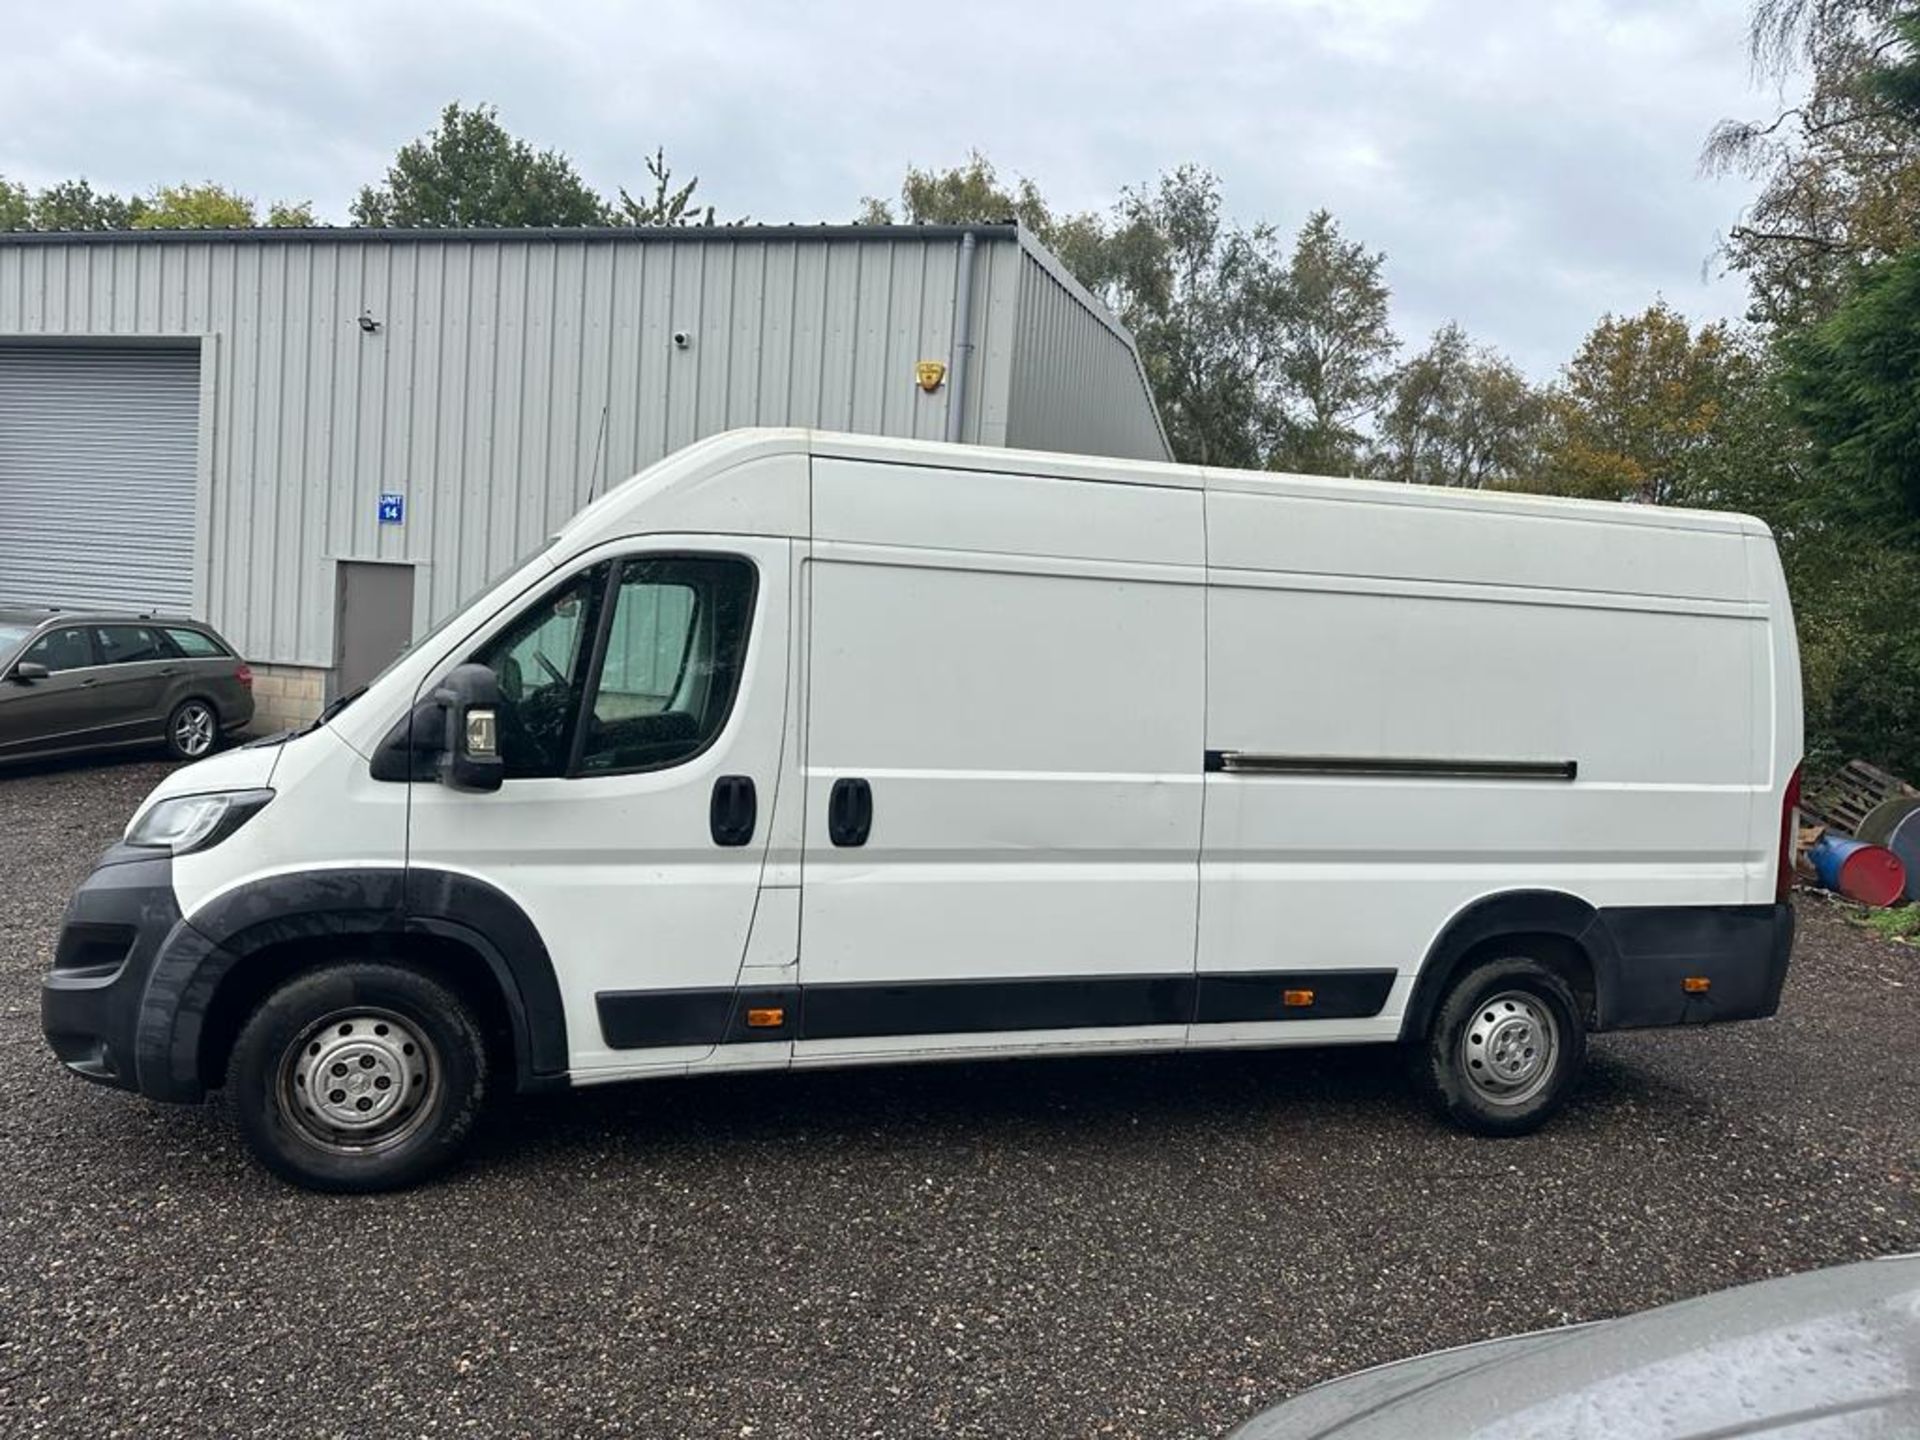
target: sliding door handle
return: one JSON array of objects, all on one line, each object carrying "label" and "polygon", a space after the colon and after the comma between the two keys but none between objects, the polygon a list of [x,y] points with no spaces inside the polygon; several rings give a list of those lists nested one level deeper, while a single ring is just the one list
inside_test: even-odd
[{"label": "sliding door handle", "polygon": [[835,781],[830,793],[828,809],[828,825],[830,841],[837,847],[857,847],[865,844],[871,831],[872,817],[872,799],[870,785],[864,778],[843,778]]}]

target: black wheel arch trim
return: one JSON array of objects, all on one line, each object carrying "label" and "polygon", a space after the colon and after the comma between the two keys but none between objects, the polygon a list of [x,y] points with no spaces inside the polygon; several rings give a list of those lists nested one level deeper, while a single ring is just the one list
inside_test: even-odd
[{"label": "black wheel arch trim", "polygon": [[519,1088],[534,1089],[563,1078],[567,1068],[566,1024],[560,990],[550,956],[533,922],[512,899],[488,883],[456,872],[399,867],[318,869],[267,877],[222,894],[175,926],[155,961],[142,997],[136,1035],[136,1061],[140,1091],[156,1099],[195,1100],[205,1092],[200,1053],[204,1025],[222,985],[249,957],[281,944],[320,937],[429,935],[461,943],[483,959],[503,999],[510,1022]]},{"label": "black wheel arch trim", "polygon": [[1601,977],[1618,968],[1612,938],[1599,910],[1580,898],[1557,890],[1506,891],[1476,900],[1454,915],[1430,946],[1419,970],[1402,1019],[1400,1040],[1421,1040],[1466,957],[1485,944],[1504,936],[1551,934],[1571,942],[1586,956],[1598,987]]}]

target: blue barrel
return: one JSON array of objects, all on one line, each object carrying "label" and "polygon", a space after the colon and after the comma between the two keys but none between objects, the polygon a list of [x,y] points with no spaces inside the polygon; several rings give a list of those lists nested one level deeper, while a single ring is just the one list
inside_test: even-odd
[{"label": "blue barrel", "polygon": [[1907,871],[1900,859],[1888,848],[1842,837],[1829,833],[1811,847],[1808,857],[1823,887],[1870,906],[1883,907],[1895,904],[1906,893]]}]

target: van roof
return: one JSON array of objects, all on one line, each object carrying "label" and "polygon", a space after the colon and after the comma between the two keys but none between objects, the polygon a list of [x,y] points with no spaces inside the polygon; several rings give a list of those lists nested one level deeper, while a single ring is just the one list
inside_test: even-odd
[{"label": "van roof", "polygon": [[1571,520],[1726,533],[1771,534],[1760,520],[1737,513],[1581,499],[1518,492],[1446,488],[1367,479],[1329,477],[1044,452],[793,428],[757,428],[730,431],[699,442],[681,454],[719,461],[735,452],[741,460],[757,454],[798,451],[816,456],[959,470],[998,471],[1090,481],[1246,493],[1281,494],[1373,504],[1396,504],[1563,518]]}]

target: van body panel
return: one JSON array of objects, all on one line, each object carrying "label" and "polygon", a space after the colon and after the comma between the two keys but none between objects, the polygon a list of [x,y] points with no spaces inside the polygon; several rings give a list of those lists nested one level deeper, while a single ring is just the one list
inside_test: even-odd
[{"label": "van body panel", "polygon": [[[1200,823],[1204,637],[1204,533],[1200,497],[1191,491],[1075,485],[1017,473],[986,477],[816,460],[815,537],[811,559],[801,987],[888,987],[957,979],[1181,977],[1191,975]],[[795,1060],[879,1049],[994,1049],[1002,1033],[969,1029],[930,1039],[925,1018],[901,1037],[837,1036],[796,1041]],[[836,784],[869,786],[872,833],[858,845],[835,843],[831,814]],[[1148,1024],[1096,1026],[1109,1041],[1179,1043],[1186,1017],[1147,1009]],[[951,999],[928,990],[922,1003],[935,1013]],[[1109,990],[1087,991],[1090,1018]],[[1049,1044],[1027,1024],[1023,1046]]]},{"label": "van body panel", "polygon": [[[1209,492],[1208,750],[1329,762],[1324,773],[1208,773],[1198,961],[1201,971],[1267,970],[1280,963],[1343,968],[1426,954],[1449,920],[1483,898],[1510,890],[1557,889],[1592,906],[1745,903],[1774,854],[1774,836],[1754,823],[1755,799],[1774,787],[1756,732],[1774,706],[1756,691],[1755,667],[1769,644],[1771,596],[1755,592],[1746,536],[1736,530],[1609,525],[1610,509],[1580,516],[1479,514],[1282,495]],[[1565,769],[1567,778],[1446,774],[1446,763]],[[1400,986],[1375,1024],[1382,1039],[1395,1034],[1411,986]],[[1277,1026],[1196,1027],[1195,1040],[1255,1038]],[[1372,760],[1384,773],[1349,773]]]},{"label": "van body panel", "polygon": [[1144,485],[1097,487],[1082,482],[1020,473],[980,473],[933,466],[853,462],[829,457],[813,460],[814,540],[966,552],[976,569],[998,556],[1032,556],[1088,560],[1102,563],[1203,567],[1206,563],[1206,539],[1197,496],[1174,488]]},{"label": "van body panel", "polygon": [[1220,569],[1440,581],[1698,599],[1744,600],[1750,597],[1744,537],[1739,531],[1618,525],[1609,511],[1573,518],[1564,513],[1505,513],[1455,507],[1380,504],[1376,498],[1208,492],[1209,562]]},{"label": "van body panel", "polygon": [[274,790],[272,825],[248,824],[222,844],[173,858],[173,883],[183,915],[190,921],[210,903],[232,890],[272,877],[345,868],[405,868],[407,796],[404,788],[378,784],[369,778],[365,760],[324,725],[279,745],[226,752],[173,772],[135,816],[166,797],[219,791],[267,788]]}]

